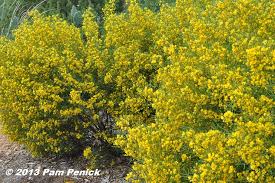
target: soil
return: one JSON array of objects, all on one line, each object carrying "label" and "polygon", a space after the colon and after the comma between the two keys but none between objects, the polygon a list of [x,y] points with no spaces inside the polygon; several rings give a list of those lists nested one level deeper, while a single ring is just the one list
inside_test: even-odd
[{"label": "soil", "polygon": [[[5,135],[1,134],[1,128],[0,131],[0,183],[113,183],[122,183],[126,182],[124,178],[129,168],[128,165],[122,164],[117,164],[111,168],[100,170],[100,176],[83,176],[85,175],[77,176],[66,176],[69,169],[73,169],[79,171],[86,170],[86,163],[84,159],[80,157],[70,158],[63,158],[59,159],[53,158],[33,158],[27,150],[23,146],[10,141],[8,139]],[[43,175],[44,169],[54,170],[52,171],[58,170],[65,173],[63,175],[60,174],[55,176]],[[33,170],[39,169],[39,175],[35,176],[30,172]],[[8,176],[6,174],[11,168],[13,172],[12,175]],[[21,172],[22,176],[14,174],[19,173],[19,169],[27,169]],[[27,170],[28,175],[24,176],[26,172]]]}]

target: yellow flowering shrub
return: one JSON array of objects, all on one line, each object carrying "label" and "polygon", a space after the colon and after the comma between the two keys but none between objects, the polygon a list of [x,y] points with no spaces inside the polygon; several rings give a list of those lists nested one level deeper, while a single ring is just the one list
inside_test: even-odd
[{"label": "yellow flowering shrub", "polygon": [[[169,11],[163,6],[157,16],[159,24],[159,36],[155,37],[158,47],[163,49],[163,58],[169,65],[158,70],[157,79],[160,85],[158,89],[149,95],[152,97],[152,105],[156,112],[155,122],[141,124],[129,129],[125,139],[123,135],[118,136],[115,143],[123,148],[126,154],[136,160],[132,168],[132,172],[128,174],[127,179],[132,182],[242,182],[275,182],[275,165],[274,148],[275,144],[274,103],[274,33],[274,5],[272,1],[256,0],[219,1],[191,0],[178,0],[175,7],[170,7]],[[171,30],[170,34],[161,34],[163,30],[167,31]],[[164,24],[169,19],[174,21]]]},{"label": "yellow flowering shrub", "polygon": [[[104,91],[100,89],[100,82],[97,78],[97,67],[95,63],[101,59],[100,54],[99,47],[95,47],[99,41],[98,27],[93,19],[92,14],[88,11],[84,16],[83,30],[84,34],[77,28],[56,16],[45,17],[37,12],[32,12],[30,21],[25,22],[14,32],[15,40],[8,40],[1,38],[0,61],[0,112],[5,131],[12,139],[24,144],[32,151],[34,155],[42,155],[47,153],[58,154],[68,154],[83,150],[89,141],[95,138],[96,132],[100,129],[98,126],[99,116],[99,112],[102,108],[104,103]],[[86,42],[83,41],[83,36],[86,36]],[[94,49],[90,49],[92,44]]]},{"label": "yellow flowering shrub", "polygon": [[85,149],[83,155],[93,162],[95,157],[91,147],[86,148],[88,141],[98,137],[106,137],[101,128],[99,113],[105,111],[116,123],[115,130],[109,128],[112,134],[119,134],[110,141],[122,149],[126,155],[132,157],[134,161],[131,172],[126,177],[131,182],[274,182],[275,170],[274,77],[274,27],[273,23],[274,6],[271,1],[259,0],[177,0],[174,6],[162,5],[159,11],[154,12],[139,5],[135,0],[128,0],[127,12],[115,14],[115,0],[111,0],[106,6],[103,27],[98,26],[89,10],[84,15],[84,21],[81,29],[75,27],[54,16],[46,17],[34,12],[31,20],[22,24],[16,32],[14,41],[0,38],[0,115],[6,131],[13,139],[25,144],[34,154],[57,153],[55,154],[70,153]]}]

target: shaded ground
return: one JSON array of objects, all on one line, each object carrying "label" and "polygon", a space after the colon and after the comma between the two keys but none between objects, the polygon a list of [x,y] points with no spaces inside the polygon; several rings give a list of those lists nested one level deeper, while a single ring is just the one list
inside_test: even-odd
[{"label": "shaded ground", "polygon": [[[21,146],[15,143],[10,142],[7,137],[1,134],[1,128],[0,131],[0,183],[64,183],[91,183],[109,183],[113,182],[117,183],[121,183],[125,182],[124,178],[128,169],[128,165],[121,163],[111,168],[101,170],[100,175],[95,177],[93,176],[66,176],[67,171],[70,169],[79,170],[86,170],[85,166],[86,164],[85,160],[80,158],[56,159],[50,158],[44,159],[36,158],[32,158],[30,154]],[[30,175],[31,170],[39,169],[40,171],[38,176],[33,175],[19,176],[14,175],[19,169],[27,169]],[[45,169],[65,171],[65,176],[43,176],[42,174]],[[7,170],[9,174],[10,169],[14,170],[11,176],[7,176]]]}]

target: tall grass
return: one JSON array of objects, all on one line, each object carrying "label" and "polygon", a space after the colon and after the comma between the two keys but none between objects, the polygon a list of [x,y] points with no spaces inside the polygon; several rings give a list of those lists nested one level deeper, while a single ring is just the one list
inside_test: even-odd
[{"label": "tall grass", "polygon": [[46,2],[48,0],[43,0],[39,2],[26,1],[22,0],[0,0],[0,35],[5,35],[3,36],[11,37],[11,33],[13,29],[17,28],[20,23],[27,17],[27,13],[31,10],[37,8],[39,8],[42,4]]}]

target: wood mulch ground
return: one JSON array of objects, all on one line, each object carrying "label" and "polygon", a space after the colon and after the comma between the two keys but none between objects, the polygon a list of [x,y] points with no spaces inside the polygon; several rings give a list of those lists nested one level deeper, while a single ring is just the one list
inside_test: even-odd
[{"label": "wood mulch ground", "polygon": [[[79,157],[63,159],[49,158],[33,158],[27,150],[21,145],[9,141],[7,137],[1,133],[1,128],[0,131],[0,183],[91,183],[122,183],[126,182],[124,178],[129,167],[125,165],[116,165],[112,168],[109,168],[105,170],[101,170],[100,176],[95,177],[83,176],[74,177],[72,176],[43,176],[41,175],[44,169],[59,170],[67,172],[68,169],[81,170],[86,170],[86,161]],[[11,176],[7,176],[6,173],[11,168],[15,173],[19,169],[40,169],[40,175],[36,176],[17,176],[13,173]]]}]

